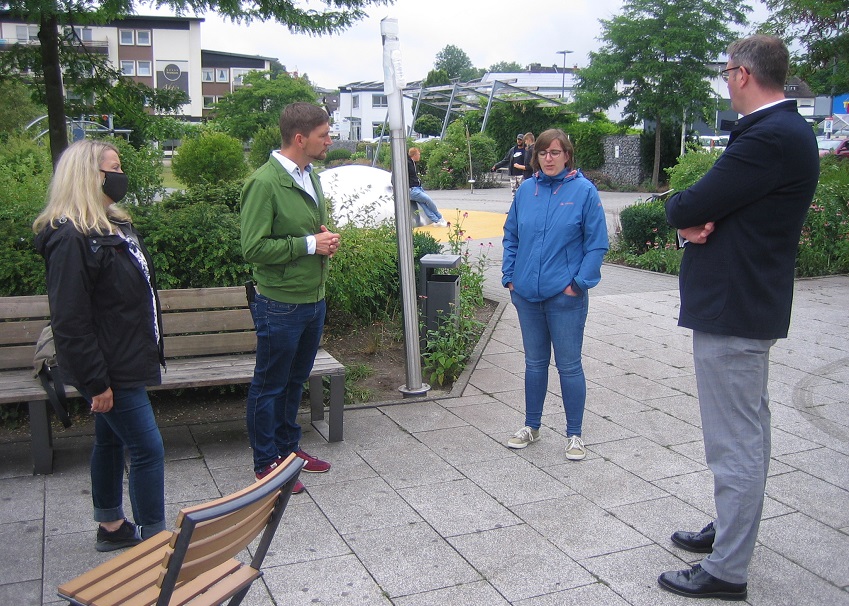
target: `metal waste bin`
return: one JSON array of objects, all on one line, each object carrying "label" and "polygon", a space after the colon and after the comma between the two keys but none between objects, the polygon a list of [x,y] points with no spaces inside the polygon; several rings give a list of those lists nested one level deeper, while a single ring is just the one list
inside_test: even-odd
[{"label": "metal waste bin", "polygon": [[461,255],[449,254],[428,254],[420,257],[420,292],[422,304],[422,316],[424,320],[424,326],[422,330],[422,338],[426,337],[427,331],[437,329],[440,321],[439,316],[459,311],[459,283],[460,277],[458,273],[442,274],[436,274],[433,270],[442,268],[454,269],[460,266]]}]

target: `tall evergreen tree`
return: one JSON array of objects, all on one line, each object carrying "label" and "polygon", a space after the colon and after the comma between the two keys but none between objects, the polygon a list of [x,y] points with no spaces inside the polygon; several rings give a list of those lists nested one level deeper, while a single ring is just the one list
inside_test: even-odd
[{"label": "tall evergreen tree", "polygon": [[656,187],[659,180],[662,125],[680,123],[685,115],[704,117],[712,101],[710,63],[715,62],[738,34],[731,29],[731,24],[745,25],[750,7],[731,0],[626,0],[621,13],[609,20],[601,20],[603,48],[590,54],[590,65],[579,72],[575,107],[583,113],[605,110],[624,100],[624,124],[634,125],[647,120],[655,123],[655,153],[651,183]]}]

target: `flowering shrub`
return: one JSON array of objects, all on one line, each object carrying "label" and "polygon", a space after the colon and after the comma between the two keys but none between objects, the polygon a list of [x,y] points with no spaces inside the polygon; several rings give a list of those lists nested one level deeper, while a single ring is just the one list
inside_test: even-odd
[{"label": "flowering shrub", "polygon": [[849,161],[835,156],[827,156],[822,160],[820,178],[814,200],[804,223],[797,256],[797,275],[802,276],[811,276],[826,275],[849,272],[849,201]]}]

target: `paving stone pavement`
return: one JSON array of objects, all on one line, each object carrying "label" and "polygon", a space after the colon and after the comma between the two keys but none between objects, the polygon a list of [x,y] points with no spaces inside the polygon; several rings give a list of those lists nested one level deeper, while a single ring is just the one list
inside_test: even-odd
[{"label": "paving stone pavement", "polygon": [[[500,248],[486,249],[486,296],[502,302],[467,372],[450,393],[431,392],[430,397],[345,411],[345,442],[329,444],[308,428],[302,446],[335,465],[328,474],[302,474],[308,491],[293,498],[266,562],[265,576],[252,587],[246,605],[518,605],[657,606],[692,603],[658,589],[657,574],[696,562],[698,558],[673,546],[668,537],[676,529],[699,529],[714,515],[711,474],[705,466],[691,355],[691,334],[677,327],[677,278],[605,264],[601,284],[593,290],[583,352],[589,389],[584,431],[589,453],[583,462],[565,460],[564,416],[555,372],[550,382],[540,442],[516,452],[503,443],[523,424],[523,357],[517,318],[500,285]],[[748,603],[756,606],[849,605],[849,302],[849,276],[798,281],[790,337],[773,347],[770,382],[773,416],[773,457],[759,540],[750,571]],[[27,442],[0,443],[0,604],[33,605],[57,603],[55,586],[109,557],[94,551],[94,524],[90,520],[88,457],[91,435],[57,435],[56,471],[51,476],[31,476]],[[243,420],[235,418],[209,424],[198,418],[162,428],[166,446],[167,520],[174,520],[179,508],[233,491],[251,481],[251,458]],[[432,192],[440,207],[470,203],[459,193]],[[510,194],[487,192],[483,204],[503,213]]]}]

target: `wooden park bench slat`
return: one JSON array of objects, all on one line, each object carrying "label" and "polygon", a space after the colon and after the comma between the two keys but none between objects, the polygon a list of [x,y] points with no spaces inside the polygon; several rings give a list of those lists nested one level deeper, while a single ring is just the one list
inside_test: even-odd
[{"label": "wooden park bench slat", "polygon": [[[167,367],[162,376],[162,383],[150,390],[175,389],[250,383],[254,371],[256,338],[243,287],[160,290],[159,295],[163,311],[163,326]],[[0,298],[0,404],[29,403],[31,440],[35,473],[52,473],[52,433],[45,394],[39,381],[32,376],[32,360],[35,344],[43,326],[49,322],[49,310],[46,296]],[[343,440],[344,366],[323,350],[319,350],[309,379],[311,423],[329,442]],[[324,376],[330,379],[329,414],[326,420],[322,380]],[[80,395],[71,386],[65,386],[69,397]]]}]

